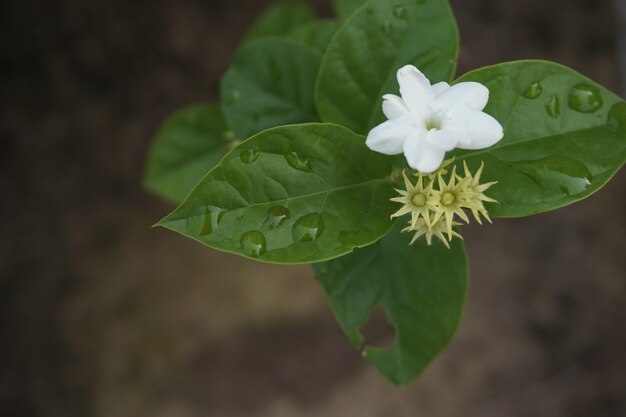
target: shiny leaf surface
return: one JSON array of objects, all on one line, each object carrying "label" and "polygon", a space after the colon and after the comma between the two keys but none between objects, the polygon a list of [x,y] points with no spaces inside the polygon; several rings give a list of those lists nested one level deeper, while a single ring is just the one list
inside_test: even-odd
[{"label": "shiny leaf surface", "polygon": [[214,105],[199,105],[179,111],[165,122],[156,135],[147,159],[144,178],[146,188],[165,198],[177,203],[181,202],[193,187],[219,160],[233,144],[232,132],[229,132],[219,107]]},{"label": "shiny leaf surface", "polygon": [[231,67],[222,80],[221,89],[221,104],[228,123],[238,138],[244,139],[267,128],[283,125],[315,121],[319,121],[313,98],[313,90],[320,64],[321,56],[317,51],[303,44],[291,40],[276,38],[266,38],[247,44],[237,52]]},{"label": "shiny leaf surface", "polygon": [[371,244],[385,235],[391,226],[390,216],[396,207],[388,200],[394,192],[391,185],[391,166],[387,157],[370,151],[364,144],[364,138],[340,126],[327,124],[306,124],[269,129],[245,141],[228,153],[216,167],[206,175],[183,203],[172,213],[161,221],[160,225],[194,239],[210,247],[266,262],[283,263],[310,263],[334,258],[350,252],[355,248]]},{"label": "shiny leaf surface", "polygon": [[318,110],[323,121],[337,123],[363,134],[384,120],[381,106],[383,94],[399,91],[395,72],[404,65],[413,64],[425,73],[433,83],[444,80],[449,81],[454,73],[458,48],[458,35],[455,21],[450,8],[446,0],[400,0],[392,2],[385,0],[370,0],[366,5],[358,9],[345,23],[331,42],[323,59],[316,88],[315,98]]},{"label": "shiny leaf surface", "polygon": [[485,84],[491,92],[486,112],[491,114],[504,125],[505,136],[499,143],[485,150],[456,152],[457,160],[466,160],[471,169],[475,169],[484,161],[483,181],[499,181],[488,192],[489,196],[499,201],[499,204],[488,204],[488,210],[494,217],[516,217],[530,215],[562,207],[587,197],[602,187],[626,161],[626,103],[605,88],[564,66],[544,61],[518,61],[479,69],[463,76],[458,81],[476,81]]}]

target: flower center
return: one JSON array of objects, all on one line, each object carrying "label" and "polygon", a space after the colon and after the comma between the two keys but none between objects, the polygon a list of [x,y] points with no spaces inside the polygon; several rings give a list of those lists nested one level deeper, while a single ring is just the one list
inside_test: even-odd
[{"label": "flower center", "polygon": [[416,193],[412,198],[412,202],[415,206],[419,207],[423,207],[427,204],[427,200],[426,196],[422,193]]},{"label": "flower center", "polygon": [[433,115],[426,119],[426,129],[429,131],[435,130],[439,130],[442,128],[441,121],[437,116]]},{"label": "flower center", "polygon": [[456,200],[456,196],[451,192],[444,192],[441,196],[441,202],[444,206],[448,206],[452,205],[455,201]]}]

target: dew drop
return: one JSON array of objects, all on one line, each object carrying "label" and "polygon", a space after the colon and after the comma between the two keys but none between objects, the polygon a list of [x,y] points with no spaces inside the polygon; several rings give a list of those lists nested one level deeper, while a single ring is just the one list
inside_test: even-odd
[{"label": "dew drop", "polygon": [[579,83],[570,90],[568,103],[569,107],[576,111],[584,113],[592,113],[600,109],[603,104],[603,100],[600,91],[595,87],[583,83]]},{"label": "dew drop", "polygon": [[575,196],[585,191],[591,184],[593,178],[591,173],[585,164],[578,160],[561,155],[547,157],[535,160],[521,161],[515,161],[516,168],[534,181],[538,185],[543,188],[552,190],[568,196]]},{"label": "dew drop", "polygon": [[243,251],[247,256],[254,257],[258,257],[262,255],[266,252],[266,241],[265,237],[261,232],[257,231],[251,231],[244,234],[241,238],[240,244]]},{"label": "dew drop", "polygon": [[526,98],[530,99],[534,99],[540,96],[542,92],[542,87],[540,83],[538,82],[534,82],[531,84],[524,90],[523,95]]},{"label": "dew drop", "polygon": [[609,112],[608,126],[612,128],[617,134],[622,136],[626,135],[626,103],[622,102],[619,102],[613,106]]},{"label": "dew drop", "polygon": [[296,221],[292,229],[292,235],[295,242],[309,242],[318,239],[324,231],[324,223],[322,215],[318,213],[313,213],[303,217]]},{"label": "dew drop", "polygon": [[400,5],[396,5],[393,9],[394,16],[399,19],[405,19],[407,15],[407,10],[404,6]]},{"label": "dew drop", "polygon": [[561,115],[560,114],[560,102],[559,98],[555,95],[552,95],[548,100],[545,107],[547,112],[550,117],[556,118]]},{"label": "dew drop", "polygon": [[203,237],[212,234],[217,229],[221,221],[223,216],[227,210],[212,205],[208,205],[205,211],[204,222],[201,230],[199,236]]},{"label": "dew drop", "polygon": [[381,28],[383,33],[386,35],[391,35],[392,31],[392,26],[390,22],[385,22],[382,26]]},{"label": "dew drop", "polygon": [[274,206],[268,210],[267,217],[266,221],[264,222],[264,226],[269,229],[273,229],[277,228],[290,218],[290,214],[289,210],[285,207],[281,206]]},{"label": "dew drop", "polygon": [[302,171],[307,172],[311,172],[312,170],[309,160],[301,157],[296,152],[292,152],[285,155],[285,159],[292,168]]},{"label": "dew drop", "polygon": [[255,150],[247,150],[240,153],[240,159],[243,163],[250,164],[251,164],[257,160],[260,154],[260,152]]}]

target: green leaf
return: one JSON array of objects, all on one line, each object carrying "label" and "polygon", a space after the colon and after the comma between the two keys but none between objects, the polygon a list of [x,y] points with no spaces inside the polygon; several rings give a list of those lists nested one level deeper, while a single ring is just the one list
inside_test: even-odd
[{"label": "green leaf", "polygon": [[293,29],[303,24],[313,20],[315,18],[314,13],[309,6],[303,3],[294,1],[284,1],[275,4],[268,8],[259,18],[245,36],[244,43],[264,37],[269,36],[284,36]]},{"label": "green leaf", "polygon": [[145,168],[144,181],[145,187],[159,195],[177,203],[181,202],[193,187],[209,169],[215,165],[233,143],[219,107],[214,105],[199,105],[179,111],[169,118],[158,131],[151,147]]},{"label": "green leaf", "polygon": [[353,14],[358,8],[365,4],[367,0],[334,0],[334,8],[338,16],[343,19],[347,18]]},{"label": "green leaf", "polygon": [[444,80],[450,80],[454,73],[458,48],[458,33],[452,12],[446,0],[400,0],[391,2],[387,0],[370,0],[365,6],[360,8],[345,23],[331,42],[323,59],[316,87],[315,97],[318,110],[323,121],[337,123],[363,134],[384,120],[381,103],[383,94],[397,92],[399,88],[396,79],[396,71],[406,64],[413,64],[425,73],[433,83]]},{"label": "green leaf", "polygon": [[485,164],[483,182],[499,181],[486,193],[500,203],[488,205],[489,213],[495,217],[515,217],[526,216],[559,208],[587,197],[602,187],[626,162],[626,103],[603,87],[567,67],[546,61],[518,61],[482,68],[464,75],[458,81],[477,81],[490,88],[490,100],[485,110],[504,125],[505,136],[498,144],[485,150],[456,152],[457,160],[466,160],[471,169],[477,169],[482,160]]},{"label": "green leaf", "polygon": [[267,38],[247,44],[237,52],[231,68],[222,79],[221,90],[221,103],[228,124],[233,130],[238,138],[246,138],[267,128],[288,124],[319,121],[312,95],[322,56],[314,49],[295,41],[277,38]]},{"label": "green leaf", "polygon": [[350,252],[355,248],[371,244],[387,233],[391,226],[390,216],[396,207],[388,199],[394,194],[391,184],[391,166],[387,157],[370,151],[364,144],[364,138],[340,126],[327,124],[304,124],[267,130],[243,142],[226,155],[216,167],[206,175],[189,196],[175,211],[161,221],[160,225],[194,239],[212,248],[271,263],[310,263],[334,258]]},{"label": "green leaf", "polygon": [[295,28],[286,35],[288,38],[308,45],[315,49],[320,53],[324,53],[326,50],[333,37],[339,28],[339,22],[332,20],[320,20],[306,23]]},{"label": "green leaf", "polygon": [[[421,373],[432,360],[446,347],[456,331],[461,319],[468,285],[468,276],[466,260],[462,242],[454,239],[449,250],[437,241],[428,247],[423,237],[409,247],[410,235],[399,233],[405,222],[398,222],[397,226],[384,238],[375,244],[357,251],[347,256],[314,266],[318,279],[328,295],[336,318],[353,345],[359,349],[365,344],[364,356],[387,378],[395,384],[404,385],[410,382]],[[368,321],[370,314],[378,305],[383,307],[389,321],[395,328],[395,341],[391,348],[368,346],[359,331]]]}]

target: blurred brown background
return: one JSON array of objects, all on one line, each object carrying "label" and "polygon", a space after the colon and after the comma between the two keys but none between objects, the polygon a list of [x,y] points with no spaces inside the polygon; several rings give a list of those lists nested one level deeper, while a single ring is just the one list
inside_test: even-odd
[{"label": "blurred brown background", "polygon": [[[453,344],[414,384],[403,390],[394,388],[358,357],[338,328],[309,267],[273,267],[214,252],[167,231],[149,227],[172,207],[140,189],[141,168],[152,135],[164,117],[185,104],[217,99],[219,81],[244,31],[270,0],[136,0],[14,0],[3,4],[1,30],[0,223],[0,416],[193,417],[201,416],[482,417],[626,417],[626,255],[626,171],[622,170],[606,188],[588,200],[558,212],[517,220],[497,220],[493,226],[464,230],[471,261],[472,284],[464,322]],[[624,78],[618,67],[618,14],[609,0],[455,0],[462,39],[460,71],[505,60],[533,57],[560,60],[616,91]],[[331,15],[328,0],[311,3],[325,17]]]}]

